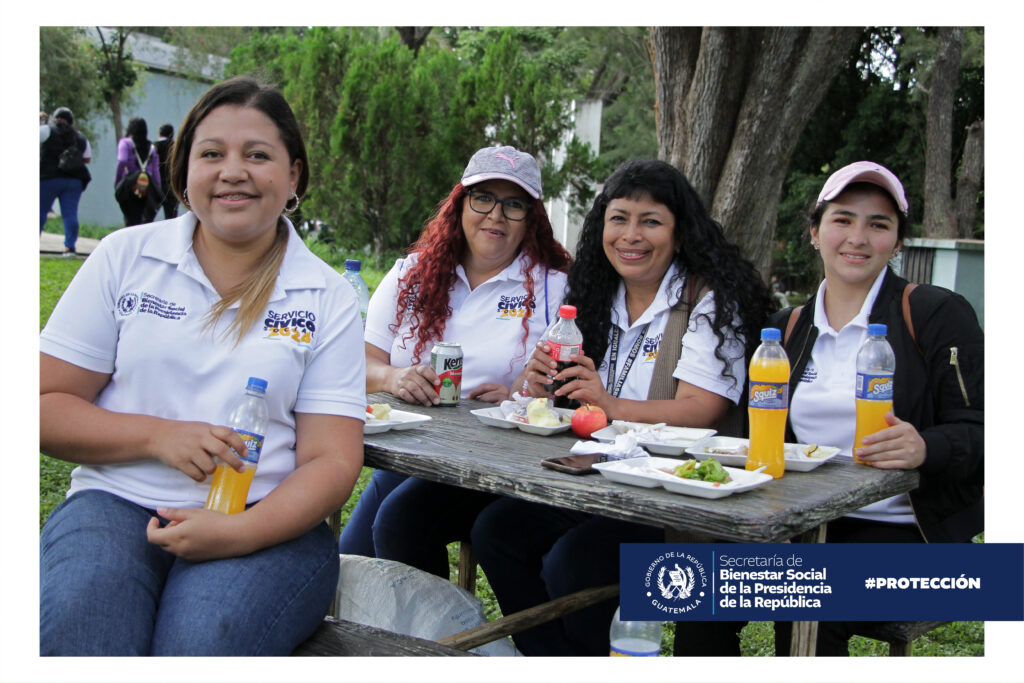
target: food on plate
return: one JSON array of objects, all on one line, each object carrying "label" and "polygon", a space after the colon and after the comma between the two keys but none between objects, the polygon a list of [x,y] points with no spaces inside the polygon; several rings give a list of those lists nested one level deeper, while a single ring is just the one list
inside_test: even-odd
[{"label": "food on plate", "polygon": [[698,461],[694,459],[688,460],[673,468],[659,468],[663,471],[682,478],[700,480],[715,483],[727,483],[732,480],[730,476],[716,459],[710,458],[703,461]]},{"label": "food on plate", "polygon": [[368,419],[387,420],[392,410],[391,405],[384,403],[374,403],[368,405],[366,409]]},{"label": "food on plate", "polygon": [[744,444],[732,448],[722,447],[716,447],[707,449],[706,452],[713,454],[724,455],[746,455],[749,450],[748,445]]},{"label": "food on plate", "polygon": [[820,449],[817,444],[811,444],[803,447],[802,449],[805,456],[810,457],[815,457],[811,454]]},{"label": "food on plate", "polygon": [[578,436],[582,438],[589,438],[592,433],[607,426],[607,417],[604,411],[600,407],[587,404],[576,409],[573,414],[571,420],[571,427],[573,432]]},{"label": "food on plate", "polygon": [[528,423],[532,425],[544,427],[555,427],[560,426],[561,422],[558,415],[549,406],[549,402],[547,398],[536,398],[529,402],[526,409],[527,419]]}]

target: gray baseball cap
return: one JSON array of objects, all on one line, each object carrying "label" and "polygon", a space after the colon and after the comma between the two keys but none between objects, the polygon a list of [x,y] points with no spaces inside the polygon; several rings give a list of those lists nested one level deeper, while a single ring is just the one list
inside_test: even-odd
[{"label": "gray baseball cap", "polygon": [[513,182],[520,186],[532,197],[541,198],[541,172],[536,159],[528,153],[517,150],[511,146],[481,148],[471,158],[463,174],[461,181],[462,186],[468,186],[492,179],[501,179]]}]

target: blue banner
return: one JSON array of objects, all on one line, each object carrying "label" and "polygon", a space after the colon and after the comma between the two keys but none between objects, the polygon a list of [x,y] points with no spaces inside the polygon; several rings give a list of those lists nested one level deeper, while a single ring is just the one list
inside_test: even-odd
[{"label": "blue banner", "polygon": [[620,549],[620,616],[625,620],[681,621],[686,620],[884,621],[945,620],[1024,621],[1024,544],[841,544],[736,544],[721,543],[665,544],[621,544]]}]

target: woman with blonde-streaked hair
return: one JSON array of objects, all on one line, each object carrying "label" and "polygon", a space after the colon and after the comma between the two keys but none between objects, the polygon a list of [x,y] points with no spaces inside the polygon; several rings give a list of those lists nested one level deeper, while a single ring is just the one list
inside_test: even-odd
[{"label": "woman with blonde-streaked hair", "polygon": [[[279,91],[249,78],[234,78],[211,87],[186,116],[171,164],[173,189],[189,212],[179,218],[121,230],[105,238],[75,276],[40,336],[40,446],[46,455],[76,463],[67,499],[48,518],[40,538],[40,652],[45,655],[288,655],[317,628],[335,595],[338,573],[336,545],[324,519],[346,501],[361,469],[365,379],[359,306],[353,291],[343,277],[309,251],[284,213],[295,209],[309,181],[308,159],[295,117]],[[215,465],[221,461],[241,472],[247,449],[239,434],[219,423],[251,375],[266,379],[269,422],[244,511],[230,515],[204,509]]]}]

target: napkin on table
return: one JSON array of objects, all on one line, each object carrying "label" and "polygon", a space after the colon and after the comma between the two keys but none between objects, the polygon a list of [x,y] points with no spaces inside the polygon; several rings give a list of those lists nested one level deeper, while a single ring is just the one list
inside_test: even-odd
[{"label": "napkin on table", "polygon": [[575,455],[598,454],[606,454],[609,461],[641,457],[649,457],[649,453],[643,448],[637,445],[637,439],[633,434],[617,434],[613,443],[608,443],[593,441],[578,441],[571,447],[570,452]]}]

